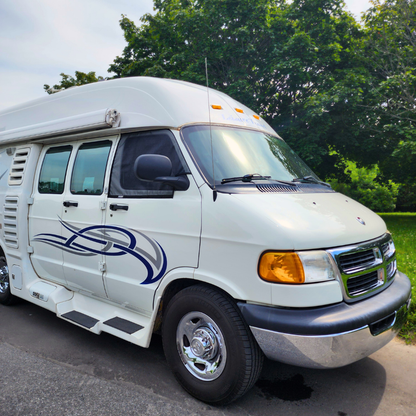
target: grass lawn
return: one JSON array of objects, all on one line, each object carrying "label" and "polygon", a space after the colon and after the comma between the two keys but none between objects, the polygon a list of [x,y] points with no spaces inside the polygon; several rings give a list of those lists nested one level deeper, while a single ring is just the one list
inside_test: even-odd
[{"label": "grass lawn", "polygon": [[409,317],[407,322],[400,334],[405,340],[416,344],[416,213],[386,213],[380,215],[386,223],[388,229],[392,234],[396,249],[398,266],[399,270],[407,275],[411,281],[412,285],[412,302]]}]

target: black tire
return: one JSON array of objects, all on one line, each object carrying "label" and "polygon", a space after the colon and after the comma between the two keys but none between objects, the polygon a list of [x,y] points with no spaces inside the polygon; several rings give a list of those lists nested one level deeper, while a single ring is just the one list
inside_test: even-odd
[{"label": "black tire", "polygon": [[226,295],[210,287],[202,285],[196,285],[187,288],[176,294],[169,303],[164,314],[162,330],[163,346],[167,361],[180,385],[191,395],[204,402],[217,405],[225,405],[239,398],[249,390],[257,380],[261,371],[263,360],[263,354],[250,331],[234,301]]},{"label": "black tire", "polygon": [[16,299],[11,293],[10,291],[9,272],[6,259],[4,256],[0,256],[0,304],[7,305],[11,305],[15,303]]}]

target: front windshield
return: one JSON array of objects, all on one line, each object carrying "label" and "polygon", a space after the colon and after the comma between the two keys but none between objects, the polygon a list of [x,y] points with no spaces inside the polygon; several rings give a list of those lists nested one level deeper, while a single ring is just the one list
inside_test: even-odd
[{"label": "front windshield", "polygon": [[[277,180],[291,181],[296,178],[302,178],[306,176],[311,176],[318,179],[308,166],[304,163],[284,141],[276,137],[261,132],[221,126],[212,126],[210,131],[210,126],[189,126],[182,130],[184,140],[201,172],[209,184],[213,186],[213,169],[216,185],[220,184],[223,179],[243,176],[249,174],[257,174]],[[211,134],[212,136],[213,152],[211,148]],[[214,167],[212,161],[212,153],[214,157]]]}]

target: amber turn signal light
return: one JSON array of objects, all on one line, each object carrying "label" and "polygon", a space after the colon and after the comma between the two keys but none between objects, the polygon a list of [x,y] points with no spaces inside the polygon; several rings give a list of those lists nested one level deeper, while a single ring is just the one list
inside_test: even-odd
[{"label": "amber turn signal light", "polygon": [[304,271],[301,260],[297,254],[292,252],[267,252],[262,255],[259,265],[259,275],[264,280],[275,283],[284,283],[299,284],[304,283],[305,279]]}]

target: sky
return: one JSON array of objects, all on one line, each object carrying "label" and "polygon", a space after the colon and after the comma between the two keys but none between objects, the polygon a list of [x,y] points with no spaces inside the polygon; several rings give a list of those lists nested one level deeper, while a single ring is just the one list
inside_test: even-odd
[{"label": "sky", "polygon": [[[106,71],[116,56],[121,55],[126,44],[119,23],[122,13],[139,26],[141,15],[153,12],[153,0],[0,0],[0,111],[14,105],[45,96],[44,84],[53,85],[61,81],[60,72],[73,76],[76,70],[84,72],[95,71],[98,76],[112,76]],[[348,10],[358,18],[362,12],[369,8],[369,2],[365,0],[345,0]]]}]

